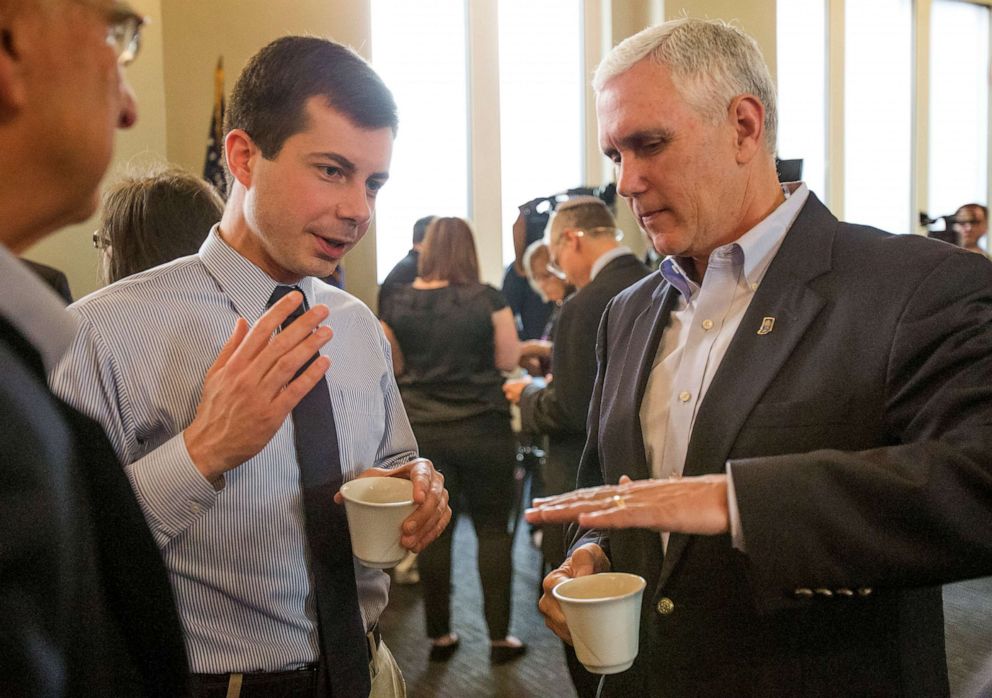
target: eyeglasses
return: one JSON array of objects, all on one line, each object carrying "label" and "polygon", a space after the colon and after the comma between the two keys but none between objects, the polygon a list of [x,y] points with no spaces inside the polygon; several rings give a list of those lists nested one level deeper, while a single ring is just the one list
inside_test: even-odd
[{"label": "eyeglasses", "polygon": [[586,236],[588,234],[592,237],[600,236],[606,233],[612,233],[614,238],[618,242],[622,240],[624,235],[623,231],[617,228],[605,226],[599,226],[586,229],[566,229],[561,232],[556,240],[548,246],[549,250],[550,260],[546,267],[547,271],[563,280],[566,279],[566,275],[560,264],[558,253],[558,249],[566,238],[566,234],[571,233],[572,237],[579,238]]},{"label": "eyeglasses", "polygon": [[101,230],[95,230],[92,235],[93,247],[98,250],[105,250],[110,248],[111,244],[109,239],[103,235]]},{"label": "eyeglasses", "polygon": [[953,222],[957,225],[962,227],[967,226],[975,226],[985,222],[979,219],[957,219]]},{"label": "eyeglasses", "polygon": [[119,66],[124,67],[132,63],[139,53],[141,42],[141,29],[148,21],[125,4],[119,4],[107,11],[107,21],[108,25],[106,39],[107,44],[114,49]]}]

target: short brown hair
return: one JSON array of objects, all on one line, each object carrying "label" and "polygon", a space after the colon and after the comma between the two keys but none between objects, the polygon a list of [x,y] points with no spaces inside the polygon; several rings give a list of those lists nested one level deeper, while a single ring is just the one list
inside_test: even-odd
[{"label": "short brown hair", "polygon": [[253,56],[235,84],[225,116],[224,134],[236,128],[245,131],[260,149],[264,157],[271,160],[277,156],[287,138],[307,128],[306,103],[313,96],[323,96],[330,107],[343,114],[357,126],[366,129],[390,128],[395,135],[398,125],[397,109],[392,94],[368,63],[351,49],[335,42],[315,37],[287,36],[273,41]]},{"label": "short brown hair", "polygon": [[197,176],[178,168],[150,170],[142,174],[132,174],[112,184],[103,194],[102,225],[97,234],[107,246],[103,268],[104,282],[109,283],[180,257],[196,253],[212,227],[222,217],[224,204],[215,189]]},{"label": "short brown hair", "polygon": [[452,285],[464,285],[480,282],[479,263],[471,225],[465,219],[454,217],[436,218],[428,227],[418,262],[418,275],[425,280],[436,281],[447,281]]}]

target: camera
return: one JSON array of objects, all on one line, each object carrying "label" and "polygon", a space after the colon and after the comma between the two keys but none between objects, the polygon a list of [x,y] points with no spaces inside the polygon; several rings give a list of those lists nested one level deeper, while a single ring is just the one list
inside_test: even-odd
[{"label": "camera", "polygon": [[956,246],[960,246],[960,241],[958,233],[954,227],[956,220],[954,215],[945,215],[932,218],[925,212],[921,211],[919,214],[919,221],[921,226],[925,228],[927,237],[939,240]]},{"label": "camera", "polygon": [[542,238],[551,213],[562,202],[577,196],[593,196],[602,200],[609,208],[614,209],[616,198],[616,186],[613,182],[599,187],[581,187],[569,189],[549,196],[542,196],[531,200],[520,206],[520,210],[526,222],[526,244],[530,244]]}]

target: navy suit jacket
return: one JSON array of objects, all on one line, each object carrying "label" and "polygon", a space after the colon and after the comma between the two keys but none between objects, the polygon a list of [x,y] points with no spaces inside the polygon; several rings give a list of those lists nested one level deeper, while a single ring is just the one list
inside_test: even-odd
[{"label": "navy suit jacket", "polygon": [[61,695],[186,696],[188,669],[180,624],[164,566],[125,475],[100,426],[49,393],[41,359],[29,342],[0,316],[0,538],[0,694],[6,696]]},{"label": "navy suit jacket", "polygon": [[[733,549],[729,536],[671,535],[665,555],[657,532],[638,529],[584,532],[575,545],[595,540],[609,552],[614,568],[646,577],[638,660],[631,670],[606,679],[604,695],[797,695],[945,695],[947,690],[940,583],[992,572],[992,263],[942,243],[840,223],[811,194],[760,285],[698,411],[683,474],[721,473],[732,466],[747,555]],[[589,437],[580,468],[579,486],[615,483],[624,472],[637,479],[650,477],[638,413],[652,365],[677,292],[656,274],[620,294],[606,310],[598,341],[599,369],[589,417]],[[766,317],[776,318],[771,333],[757,333]]]}]

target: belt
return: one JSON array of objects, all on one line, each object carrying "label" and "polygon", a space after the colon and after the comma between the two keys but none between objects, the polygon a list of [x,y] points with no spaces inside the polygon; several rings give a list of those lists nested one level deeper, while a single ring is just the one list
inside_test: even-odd
[{"label": "belt", "polygon": [[249,698],[253,696],[294,696],[310,698],[317,695],[318,685],[318,666],[311,665],[295,670],[276,672],[263,672],[220,674],[195,674],[190,678],[194,696],[201,698]]},{"label": "belt", "polygon": [[[275,672],[262,672],[215,674],[193,674],[190,679],[195,698],[244,698],[277,696],[290,696],[302,698],[316,696],[320,684],[318,665],[308,665],[295,670]],[[371,661],[381,645],[381,634],[377,623],[367,634],[367,639]]]}]

